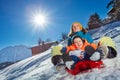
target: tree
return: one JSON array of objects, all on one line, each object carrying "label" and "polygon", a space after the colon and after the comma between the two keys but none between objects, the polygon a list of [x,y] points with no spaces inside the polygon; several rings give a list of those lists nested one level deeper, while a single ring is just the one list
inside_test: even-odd
[{"label": "tree", "polygon": [[40,45],[42,43],[42,39],[39,37],[38,41],[38,45]]},{"label": "tree", "polygon": [[92,14],[90,17],[87,25],[88,25],[89,30],[92,29],[94,29],[100,27],[102,24],[101,20],[98,14],[96,13]]},{"label": "tree", "polygon": [[112,0],[108,3],[107,7],[108,9],[111,5],[113,8],[117,8],[120,7],[120,0]]},{"label": "tree", "polygon": [[111,5],[112,7],[108,13],[108,15],[111,19],[111,21],[115,21],[118,20],[119,22],[120,18],[120,0],[112,0],[108,3],[107,7],[108,9]]},{"label": "tree", "polygon": [[117,13],[117,18],[116,18],[119,22],[120,20],[120,12]]},{"label": "tree", "polygon": [[52,39],[48,38],[47,37],[46,42],[50,42],[51,40]]},{"label": "tree", "polygon": [[68,39],[67,38],[67,34],[63,32],[62,33],[62,40]]},{"label": "tree", "polygon": [[113,7],[114,1],[113,0],[109,2],[107,6],[108,9],[112,4]]}]

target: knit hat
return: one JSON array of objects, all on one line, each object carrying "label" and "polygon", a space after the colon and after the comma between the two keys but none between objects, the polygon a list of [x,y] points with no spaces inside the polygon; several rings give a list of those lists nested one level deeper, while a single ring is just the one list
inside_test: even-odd
[{"label": "knit hat", "polygon": [[72,27],[73,29],[73,24],[78,24],[78,25],[80,28],[81,31],[83,28],[83,26],[78,22],[74,22],[71,27],[70,30],[69,34],[67,35],[70,36],[73,32]]},{"label": "knit hat", "polygon": [[74,39],[76,38],[80,38],[82,41],[83,42],[84,42],[84,38],[83,40],[80,36],[74,35],[73,37],[72,35],[71,42],[74,43]]},{"label": "knit hat", "polygon": [[73,26],[73,24],[78,24],[78,25],[81,31],[83,27],[79,22],[75,22],[71,25]]}]

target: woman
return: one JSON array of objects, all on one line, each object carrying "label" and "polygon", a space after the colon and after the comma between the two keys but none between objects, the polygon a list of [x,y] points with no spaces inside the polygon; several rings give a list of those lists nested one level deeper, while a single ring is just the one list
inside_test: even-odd
[{"label": "woman", "polygon": [[82,37],[80,38],[86,39],[89,43],[93,43],[93,41],[92,37],[88,34],[86,29],[84,29],[82,25],[78,22],[74,22],[72,25],[72,26],[68,35],[69,39],[68,37],[68,45],[69,47],[72,43],[71,40],[72,36],[76,35]]}]

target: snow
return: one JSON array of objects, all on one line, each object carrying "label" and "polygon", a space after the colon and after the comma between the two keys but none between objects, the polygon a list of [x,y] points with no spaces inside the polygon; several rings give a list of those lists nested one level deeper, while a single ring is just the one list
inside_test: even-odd
[{"label": "snow", "polygon": [[0,63],[7,62],[15,62],[19,60],[22,60],[32,56],[32,52],[31,49],[30,49],[27,47],[22,45],[19,45],[15,46],[10,46],[5,48],[1,50],[0,51]]},{"label": "snow", "polygon": [[114,38],[118,36],[119,34],[120,36],[120,22],[113,22],[115,23],[108,24],[97,29],[93,30],[92,30],[89,32],[92,36],[94,40],[100,39],[99,38],[104,36],[108,36],[112,38]]},{"label": "snow", "polygon": [[[91,36],[96,40],[101,37],[106,35],[112,37],[116,44],[116,46],[118,54],[116,58],[111,59],[107,59],[103,60],[104,63],[106,67],[101,69],[93,69],[92,72],[85,73],[79,74],[74,76],[67,73],[63,74],[64,73],[58,73],[55,69],[55,68],[51,62],[51,48],[43,53],[40,54],[23,60],[12,65],[2,70],[0,70],[0,80],[119,80],[120,78],[120,46],[120,34],[119,36],[120,30],[120,22],[114,22],[116,23],[109,24],[102,27],[97,30],[95,30],[99,32],[94,32],[96,33]],[[59,45],[66,45],[66,42],[68,41],[64,41]]]}]

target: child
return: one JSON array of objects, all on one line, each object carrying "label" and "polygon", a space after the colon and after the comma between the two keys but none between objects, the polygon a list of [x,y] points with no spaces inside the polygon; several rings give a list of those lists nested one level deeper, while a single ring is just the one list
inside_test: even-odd
[{"label": "child", "polygon": [[71,70],[72,66],[73,68],[75,64],[80,61],[85,60],[100,61],[98,60],[109,58],[113,58],[117,56],[117,52],[116,51],[115,46],[111,38],[107,37],[105,37],[101,38],[98,46],[95,45],[97,44],[91,43],[91,44],[87,42],[87,41],[83,39],[78,36],[73,36],[72,39],[72,44],[71,46],[63,47],[61,51],[63,54],[67,54],[71,57],[73,61],[72,62],[70,61],[64,60],[65,56],[63,59],[66,65],[68,65],[67,68],[68,66]]},{"label": "child", "polygon": [[[72,44],[72,45],[65,47],[62,48],[61,51],[63,53],[64,57],[63,59],[67,67],[70,69],[73,67],[74,67],[74,65],[78,62],[82,60],[90,60],[90,57],[92,54],[97,48],[96,44],[93,43],[89,44],[91,43],[87,42],[87,40],[83,39],[78,36],[74,35],[76,36],[73,36],[71,40]],[[69,55],[72,59],[74,61],[67,60],[68,56]],[[65,57],[66,54],[67,57]]]},{"label": "child", "polygon": [[[82,39],[78,36],[74,35],[76,36],[74,36],[70,39],[73,39],[71,40],[73,44],[71,46],[63,47],[62,49],[62,46],[57,46],[53,47],[51,51],[52,55],[51,61],[56,68],[57,71],[63,71],[64,68],[65,70],[65,66],[70,69],[74,67],[74,63],[75,64],[79,61],[86,59],[90,60],[89,59],[90,55],[91,57],[91,53],[93,53],[94,49],[95,51],[97,47],[96,45],[92,43],[93,44],[88,43],[87,40]],[[89,54],[85,54],[87,53],[89,52]]]}]

